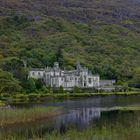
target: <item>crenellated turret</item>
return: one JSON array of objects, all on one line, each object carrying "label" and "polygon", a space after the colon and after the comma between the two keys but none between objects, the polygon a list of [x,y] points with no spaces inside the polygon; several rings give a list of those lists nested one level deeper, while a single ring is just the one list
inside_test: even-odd
[{"label": "crenellated turret", "polygon": [[59,69],[59,63],[58,62],[54,62],[54,67],[55,69]]}]

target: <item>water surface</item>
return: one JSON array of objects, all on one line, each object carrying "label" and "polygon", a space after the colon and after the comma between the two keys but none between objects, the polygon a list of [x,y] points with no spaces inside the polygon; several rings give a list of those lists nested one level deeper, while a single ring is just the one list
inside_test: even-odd
[{"label": "water surface", "polygon": [[[1,139],[6,137],[8,135],[19,135],[24,137],[31,138],[33,137],[33,132],[34,134],[36,133],[41,136],[48,134],[55,131],[62,134],[63,136],[68,131],[72,129],[75,129],[80,132],[90,128],[90,129],[94,130],[98,129],[99,130],[105,127],[106,129],[111,130],[115,130],[120,139],[123,134],[124,133],[119,131],[119,130],[123,130],[131,128],[132,128],[132,131],[130,130],[127,135],[127,130],[126,133],[126,137],[122,140],[128,140],[134,138],[132,139],[139,140],[140,138],[140,110],[138,109],[134,109],[140,107],[140,96],[117,96],[111,95],[113,96],[96,97],[80,99],[60,101],[53,101],[41,104],[30,104],[14,106],[12,107],[23,107],[44,106],[59,106],[63,107],[63,114],[46,121],[35,123],[25,124],[7,127],[0,128],[0,135]],[[133,107],[133,109],[129,110],[130,107]],[[114,132],[110,132],[110,134],[112,133]],[[129,133],[132,132],[132,134]]]}]

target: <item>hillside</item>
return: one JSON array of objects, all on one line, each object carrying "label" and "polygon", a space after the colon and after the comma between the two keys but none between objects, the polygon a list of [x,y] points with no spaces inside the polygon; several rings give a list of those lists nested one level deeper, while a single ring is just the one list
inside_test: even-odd
[{"label": "hillside", "polygon": [[112,19],[113,17],[116,21],[120,20],[125,19],[139,20],[140,16],[140,1],[138,0],[87,0],[51,0],[53,1],[47,0],[1,0],[1,15],[10,15],[14,12],[18,15],[24,15],[28,17],[29,18],[34,18],[45,17],[47,18],[48,16],[61,17],[68,20],[73,21],[81,21],[86,22],[97,19],[98,20],[103,20],[113,22]]},{"label": "hillside", "polygon": [[139,87],[140,79],[140,0],[74,0],[0,0],[0,68],[4,71],[8,71],[14,74],[15,78],[19,79],[22,83],[25,77],[26,71],[23,67],[23,61],[28,63],[28,67],[44,67],[47,65],[52,65],[54,61],[59,61],[62,67],[66,67],[70,69],[75,66],[76,61],[79,60],[84,65],[90,68],[93,73],[99,73],[102,78],[116,79],[126,81],[132,86]]}]

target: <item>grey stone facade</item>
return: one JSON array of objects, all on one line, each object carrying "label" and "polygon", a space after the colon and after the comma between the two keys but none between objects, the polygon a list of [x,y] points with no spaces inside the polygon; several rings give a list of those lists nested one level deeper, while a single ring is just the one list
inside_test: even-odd
[{"label": "grey stone facade", "polygon": [[100,86],[113,86],[116,82],[116,80],[100,80]]},{"label": "grey stone facade", "polygon": [[65,90],[69,90],[75,87],[76,86],[80,88],[98,88],[100,85],[100,76],[98,75],[92,75],[92,73],[86,68],[81,66],[79,62],[77,64],[76,69],[72,70],[61,70],[58,62],[55,62],[53,67],[47,67],[43,69],[31,69],[29,73],[29,76],[30,78],[43,79],[43,80],[46,85],[46,86],[50,86],[55,88],[59,88],[60,86],[64,87]]}]

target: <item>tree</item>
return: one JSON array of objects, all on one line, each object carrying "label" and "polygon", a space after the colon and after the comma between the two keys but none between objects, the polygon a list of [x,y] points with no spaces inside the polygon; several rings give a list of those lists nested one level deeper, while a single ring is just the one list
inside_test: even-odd
[{"label": "tree", "polygon": [[2,69],[5,71],[7,71],[13,74],[14,77],[20,81],[22,87],[25,88],[26,86],[26,84],[28,76],[28,69],[24,67],[23,61],[20,59],[16,57],[10,57],[5,59],[4,58],[2,65]]},{"label": "tree", "polygon": [[51,86],[48,86],[47,89],[48,89],[48,93],[52,94],[53,92],[53,90]]},{"label": "tree", "polygon": [[140,68],[139,68],[135,70],[133,76],[132,80],[129,82],[129,86],[137,88],[140,88]]},{"label": "tree", "polygon": [[33,92],[35,92],[36,88],[36,81],[35,83],[36,80],[32,78],[29,78],[26,83],[25,90],[30,93]]},{"label": "tree", "polygon": [[80,93],[81,91],[81,89],[79,87],[75,86],[73,90],[74,93]]},{"label": "tree", "polygon": [[38,79],[35,81],[36,87],[38,90],[42,88],[43,86],[43,80],[42,79]]},{"label": "tree", "polygon": [[64,89],[63,86],[60,86],[59,91],[59,93],[64,93]]},{"label": "tree", "polygon": [[20,90],[21,88],[20,84],[19,86],[19,81],[16,79],[15,79],[11,73],[4,71],[0,69],[0,93],[9,92],[7,93],[12,93]]},{"label": "tree", "polygon": [[15,77],[19,79],[23,76],[22,72],[24,67],[23,60],[22,62],[19,58],[15,57],[10,57],[8,58],[7,58],[3,61],[2,68],[5,72],[6,71],[11,72],[14,76]]},{"label": "tree", "polygon": [[123,88],[125,92],[128,91],[129,91],[128,83],[124,83],[123,86]]},{"label": "tree", "polygon": [[41,90],[42,92],[46,94],[50,92],[49,91],[47,87],[45,86],[43,86]]},{"label": "tree", "polygon": [[63,60],[64,58],[63,57],[63,53],[61,48],[58,48],[57,52],[56,53],[56,61],[59,62],[60,66],[64,65],[63,64]]}]

